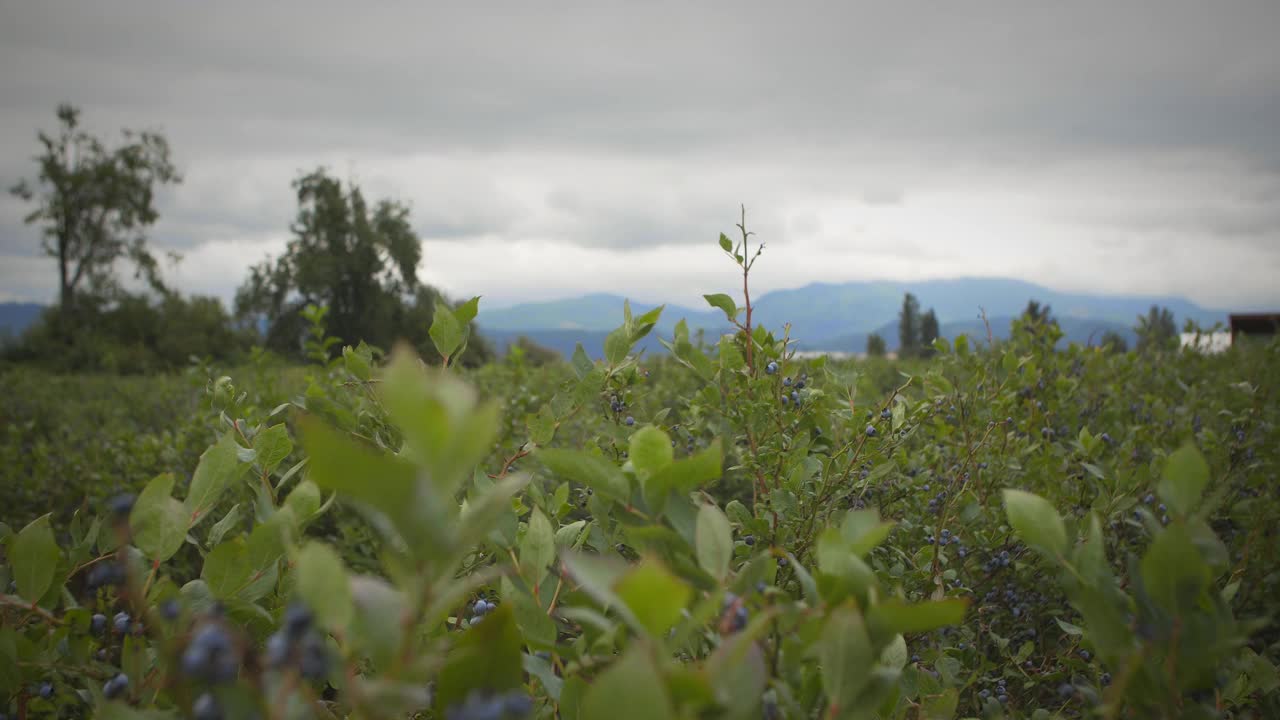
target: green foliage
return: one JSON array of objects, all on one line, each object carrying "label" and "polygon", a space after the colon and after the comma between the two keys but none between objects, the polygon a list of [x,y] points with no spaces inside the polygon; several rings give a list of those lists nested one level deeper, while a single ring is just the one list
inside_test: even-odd
[{"label": "green foliage", "polygon": [[919,354],[920,346],[920,309],[919,302],[912,293],[906,293],[903,300],[903,304],[899,314],[899,357],[913,357]]},{"label": "green foliage", "polygon": [[1138,337],[1136,350],[1141,353],[1150,353],[1162,351],[1177,350],[1179,343],[1178,329],[1172,313],[1168,308],[1163,308],[1153,305],[1146,316],[1139,316],[1137,325],[1134,329]]},{"label": "green foliage", "polygon": [[867,356],[876,358],[885,356],[887,352],[887,344],[883,337],[875,333],[873,333],[867,336],[866,352]]},{"label": "green foliage", "polygon": [[[435,308],[427,353],[338,342],[326,331],[333,314],[321,305],[298,310],[310,366],[284,370],[261,357],[226,374],[201,366],[182,378],[52,378],[24,371],[4,377],[2,494],[0,589],[0,714],[189,718],[198,703],[218,703],[227,717],[846,718],[993,717],[1271,717],[1280,712],[1275,553],[1278,342],[1212,356],[1170,352],[1159,361],[1076,346],[1055,349],[1059,334],[1047,311],[1015,322],[1011,339],[991,348],[966,337],[936,341],[932,359],[840,361],[798,359],[789,337],[752,323],[751,301],[712,295],[733,329],[704,343],[678,323],[663,358],[644,358],[634,350],[662,313],[624,314],[601,359],[536,365],[517,355],[473,369],[460,366],[477,304]],[[720,240],[745,281],[760,250],[742,222],[740,241]],[[139,493],[130,511],[107,499],[120,489]],[[121,673],[130,680],[123,691],[102,684]]]}]

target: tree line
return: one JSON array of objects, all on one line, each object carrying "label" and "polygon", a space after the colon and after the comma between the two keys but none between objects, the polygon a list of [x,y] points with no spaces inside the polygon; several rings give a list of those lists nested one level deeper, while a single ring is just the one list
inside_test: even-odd
[{"label": "tree line", "polygon": [[[237,359],[258,344],[288,358],[302,357],[308,324],[303,312],[310,305],[327,307],[326,330],[342,344],[368,343],[385,349],[398,340],[408,341],[428,360],[435,350],[427,335],[437,304],[448,299],[417,277],[423,243],[412,227],[409,207],[388,199],[369,200],[353,183],[344,183],[321,168],[304,173],[293,182],[298,208],[286,251],[251,268],[229,311],[217,298],[186,296],[166,282],[146,231],[160,218],[155,199],[160,189],[182,182],[167,140],[159,133],[124,130],[121,143],[112,147],[82,129],[79,109],[65,103],[57,108],[58,129],[52,133],[40,132],[36,179],[19,181],[9,191],[32,207],[24,222],[39,229],[43,253],[57,261],[58,301],[6,354],[8,360],[32,362],[63,370],[151,371],[182,366],[193,356],[225,361]],[[466,360],[477,364],[493,356],[493,349],[476,336]],[[132,284],[122,273],[132,268]]]},{"label": "tree line", "polygon": [[[906,292],[898,318],[899,344],[897,358],[929,358],[934,352],[933,342],[941,336],[939,322],[933,307],[921,315],[919,300],[912,294]],[[1178,349],[1180,341],[1173,313],[1167,308],[1152,305],[1147,315],[1138,317],[1134,332],[1137,337],[1136,350],[1141,353]],[[1031,299],[1017,321],[1034,332],[1041,332],[1046,328],[1057,325],[1050,306]],[[1099,339],[1099,345],[1117,353],[1129,352],[1128,342],[1124,336],[1113,330],[1107,330]],[[887,355],[887,343],[883,336],[873,332],[866,339],[866,356],[881,357]]]}]

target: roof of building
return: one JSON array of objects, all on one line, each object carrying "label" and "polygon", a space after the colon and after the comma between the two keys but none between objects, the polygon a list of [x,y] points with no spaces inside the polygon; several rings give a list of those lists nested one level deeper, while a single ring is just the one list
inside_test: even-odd
[{"label": "roof of building", "polygon": [[1242,313],[1240,314],[1230,314],[1229,319],[1232,334],[1238,333],[1253,334],[1272,334],[1280,332],[1280,313]]}]

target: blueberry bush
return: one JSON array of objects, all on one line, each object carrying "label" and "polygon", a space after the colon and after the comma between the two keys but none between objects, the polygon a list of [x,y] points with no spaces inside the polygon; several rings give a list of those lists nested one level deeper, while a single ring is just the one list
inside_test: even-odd
[{"label": "blueberry bush", "polygon": [[[441,360],[429,366],[406,348],[332,347],[322,308],[309,308],[311,365],[301,371],[251,364],[238,379],[205,367],[128,400],[95,399],[87,405],[112,409],[112,432],[60,430],[17,397],[5,398],[5,517],[0,529],[0,718],[196,718],[567,718],[1257,718],[1280,717],[1276,495],[1279,343],[1251,343],[1216,357],[1162,348],[1140,354],[1061,344],[1057,326],[1037,317],[1017,322],[1008,341],[965,337],[935,341],[933,358],[914,364],[797,358],[787,329],[755,324],[748,281],[763,248],[743,226],[718,242],[741,278],[742,296],[706,295],[733,331],[708,340],[677,324],[661,358],[635,352],[663,312],[626,313],[596,360],[580,348],[567,363],[528,363],[523,352],[473,370],[461,367],[479,300],[437,309],[429,333]],[[6,377],[10,395],[64,379]],[[170,421],[146,419],[160,401],[179,403]]]}]

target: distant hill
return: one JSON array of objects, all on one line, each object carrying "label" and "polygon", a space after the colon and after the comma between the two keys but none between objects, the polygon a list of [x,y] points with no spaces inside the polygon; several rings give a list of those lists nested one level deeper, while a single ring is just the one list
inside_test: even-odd
[{"label": "distant hill", "polygon": [[[1120,333],[1133,344],[1133,325],[1153,304],[1171,309],[1180,328],[1187,318],[1207,326],[1227,320],[1227,312],[1203,308],[1183,298],[1158,296],[1120,296],[1060,292],[1035,284],[1007,278],[960,278],[914,282],[869,281],[834,284],[820,283],[762,294],[755,302],[755,320],[775,329],[790,322],[791,336],[804,349],[863,352],[867,334],[879,331],[892,350],[898,346],[896,319],[905,293],[912,292],[919,300],[922,311],[934,308],[946,338],[965,333],[984,339],[987,334],[980,315],[985,310],[995,336],[1007,337],[1011,319],[1020,315],[1030,299],[1050,307],[1070,342],[1095,342],[1109,329]],[[595,294],[571,299],[525,304],[494,310],[482,310],[478,319],[482,332],[509,340],[497,340],[500,348],[520,334],[567,354],[579,340],[593,354],[599,353],[605,333],[621,324],[623,296],[608,294]],[[685,318],[691,329],[703,328],[713,337],[728,327],[719,311],[668,305],[656,331],[667,338],[678,319]],[[633,303],[633,313],[648,310],[652,305]]]},{"label": "distant hill", "polygon": [[40,304],[32,303],[20,303],[9,302],[0,304],[0,337],[6,337],[15,338],[23,333],[29,327],[38,320],[46,307]]}]

